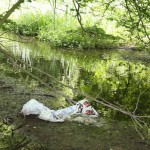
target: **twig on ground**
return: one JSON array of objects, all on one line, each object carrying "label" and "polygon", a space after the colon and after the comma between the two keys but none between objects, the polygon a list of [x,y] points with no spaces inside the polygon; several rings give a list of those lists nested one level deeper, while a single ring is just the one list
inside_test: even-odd
[{"label": "twig on ground", "polygon": [[140,93],[137,100],[135,108],[133,112],[134,116],[135,114],[135,113],[138,108],[139,103],[141,95],[146,91],[142,91],[142,93],[140,89]]},{"label": "twig on ground", "polygon": [[[139,116],[135,115],[136,110],[137,110],[141,94],[142,94],[146,91],[141,92],[138,98],[135,109],[133,112],[133,113],[127,110],[124,110],[124,109],[109,102],[104,99],[99,97],[100,100],[98,100],[90,96],[89,95],[82,92],[64,84],[58,81],[51,75],[39,69],[29,65],[21,60],[10,54],[1,48],[0,47],[0,51],[10,58],[10,59],[14,64],[14,59],[18,60],[17,61],[17,62],[22,63],[31,68],[37,71],[42,74],[46,75],[48,77],[53,80],[53,84],[52,82],[53,87],[50,86],[35,75],[27,70],[23,69],[20,65],[16,64],[16,68],[17,67],[21,69],[25,72],[30,76],[41,83],[46,87],[51,90],[50,95],[55,97],[58,98],[60,96],[64,97],[66,100],[72,104],[76,103],[75,102],[63,93],[55,89],[54,83],[56,83],[64,87],[67,87],[80,94],[84,96],[88,99],[90,99],[95,102],[112,109],[120,112],[130,117],[131,117],[132,120],[135,126],[136,131],[139,133],[143,140],[144,138],[142,134],[141,134],[137,128],[137,125],[141,127],[142,127],[142,124],[139,122],[142,122],[141,118],[150,118],[150,116]],[[2,43],[1,45],[3,46]]]},{"label": "twig on ground", "polygon": [[138,129],[136,122],[137,120],[131,116],[132,121],[134,125],[135,129],[140,136],[144,141],[145,138],[144,137]]}]

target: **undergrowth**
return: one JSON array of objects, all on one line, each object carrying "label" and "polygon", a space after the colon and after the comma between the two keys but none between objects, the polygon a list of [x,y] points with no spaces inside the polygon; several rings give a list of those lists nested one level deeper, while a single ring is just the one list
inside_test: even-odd
[{"label": "undergrowth", "polygon": [[20,35],[37,36],[40,40],[44,40],[50,42],[52,46],[58,47],[86,49],[101,49],[112,48],[116,47],[122,43],[122,39],[118,36],[115,36],[107,34],[105,32],[103,29],[95,25],[90,26],[92,25],[87,26],[82,29],[75,18],[66,19],[65,16],[63,19],[61,16],[57,16],[57,17],[54,23],[54,17],[49,13],[45,14],[38,13],[34,13],[30,12],[31,13],[26,13],[21,15],[18,19],[14,20],[14,22],[3,26],[3,30],[8,30]]},{"label": "undergrowth", "polygon": [[49,30],[50,31],[45,30],[41,30],[38,35],[39,39],[48,41],[53,45],[57,47],[62,47],[77,48],[86,49],[107,48],[113,48],[113,47],[118,45],[118,40],[121,39],[121,38],[113,36],[113,35],[106,34],[104,30],[96,26],[92,26],[90,27],[86,27],[83,31],[80,27],[74,30],[65,30],[67,31],[61,30],[53,30],[55,31]]}]

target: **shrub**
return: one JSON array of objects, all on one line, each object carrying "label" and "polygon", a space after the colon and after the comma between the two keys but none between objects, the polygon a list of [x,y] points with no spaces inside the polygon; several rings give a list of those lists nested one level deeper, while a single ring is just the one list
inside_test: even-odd
[{"label": "shrub", "polygon": [[53,46],[58,47],[78,48],[81,49],[98,49],[96,48],[104,49],[109,48],[116,47],[120,38],[112,35],[106,34],[104,30],[103,29],[96,26],[88,26],[84,28],[84,30],[80,27],[76,19],[71,17],[66,19],[65,16],[63,19],[61,16],[57,16],[55,22],[53,16],[49,13],[45,14],[29,12],[24,12],[16,21],[15,19],[15,23],[6,24],[5,28],[10,31],[12,31],[18,34],[25,35],[37,36],[40,40],[45,40],[50,42]]},{"label": "shrub", "polygon": [[17,21],[16,19],[16,25],[12,28],[14,29],[12,29],[15,33],[25,35],[37,36],[39,32],[39,31],[43,26],[47,26],[46,25],[51,23],[52,21],[51,16],[48,14],[45,15],[38,13],[35,14],[30,12],[29,14],[27,13],[23,15],[21,15],[18,19]]},{"label": "shrub", "polygon": [[104,30],[95,26],[91,26],[93,27],[88,27],[83,30],[80,28],[79,28],[75,30],[71,30],[63,31],[59,29],[60,30],[51,30],[47,32],[47,29],[45,29],[41,30],[38,36],[41,40],[42,39],[49,41],[52,45],[59,47],[79,48],[85,49],[106,48],[110,48],[117,45],[117,42],[119,38],[111,35],[106,34]]}]

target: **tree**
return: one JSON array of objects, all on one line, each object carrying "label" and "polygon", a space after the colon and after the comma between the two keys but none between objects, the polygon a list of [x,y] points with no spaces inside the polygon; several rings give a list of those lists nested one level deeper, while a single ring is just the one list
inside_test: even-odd
[{"label": "tree", "polygon": [[[18,2],[17,2],[7,11],[6,12],[4,15],[0,15],[0,26],[5,23],[5,22],[14,11],[16,9],[22,4],[20,3],[24,3],[24,0],[18,0]],[[30,1],[31,0],[29,0],[29,1]]]},{"label": "tree", "polygon": [[150,0],[119,0],[121,1],[115,0],[73,0],[73,3],[76,3],[75,7],[76,15],[77,13],[77,18],[80,24],[82,29],[83,29],[83,26],[81,18],[82,16],[82,7],[87,8],[89,7],[88,4],[94,4],[93,7],[91,5],[90,7],[92,14],[94,15],[95,12],[99,12],[98,13],[100,20],[105,19],[117,20],[117,25],[125,27],[128,32],[130,32],[132,38],[133,35],[138,39],[144,44],[149,46],[150,44]]}]

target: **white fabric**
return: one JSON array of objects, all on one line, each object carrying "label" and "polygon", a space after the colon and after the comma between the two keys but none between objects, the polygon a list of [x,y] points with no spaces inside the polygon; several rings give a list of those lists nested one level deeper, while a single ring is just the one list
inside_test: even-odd
[{"label": "white fabric", "polygon": [[38,115],[38,118],[46,121],[57,122],[62,122],[67,118],[74,114],[81,114],[88,115],[96,117],[98,116],[98,113],[96,111],[89,103],[86,99],[80,101],[75,104],[77,105],[75,105],[58,110],[52,110],[45,106],[41,103],[34,99],[32,99],[25,104],[24,105],[21,111],[22,114],[24,115],[28,115],[32,114],[34,115]]}]

